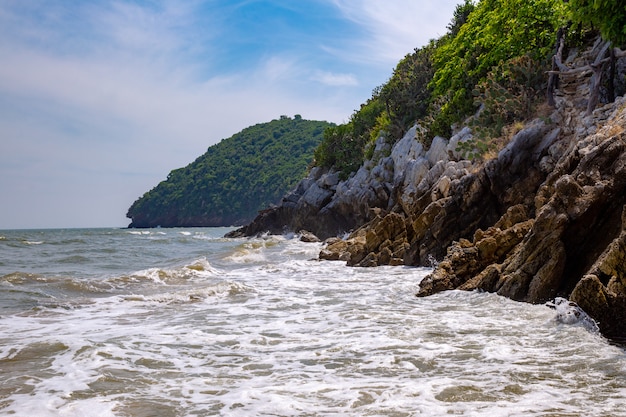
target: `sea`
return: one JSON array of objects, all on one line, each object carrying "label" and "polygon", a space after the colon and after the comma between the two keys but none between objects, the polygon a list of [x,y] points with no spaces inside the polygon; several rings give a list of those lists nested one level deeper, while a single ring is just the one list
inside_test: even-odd
[{"label": "sea", "polygon": [[65,416],[117,416],[121,417],[216,416],[626,416],[626,350],[586,327],[557,321],[551,307],[516,302],[491,293],[451,291],[424,298],[414,296],[430,268],[404,267],[351,268],[342,262],[316,260],[322,243],[302,243],[297,235],[233,239],[223,238],[228,228],[152,229],[100,228],[96,229],[0,230],[0,415],[32,417]]}]

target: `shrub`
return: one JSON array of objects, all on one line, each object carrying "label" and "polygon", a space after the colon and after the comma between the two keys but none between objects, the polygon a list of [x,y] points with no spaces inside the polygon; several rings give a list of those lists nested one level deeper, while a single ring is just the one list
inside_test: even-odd
[{"label": "shrub", "polygon": [[445,136],[449,134],[449,124],[461,121],[476,110],[472,92],[480,82],[485,80],[492,69],[513,58],[529,54],[532,59],[539,61],[551,55],[557,28],[564,24],[565,6],[562,0],[482,0],[467,17],[467,22],[459,28],[456,36],[443,39],[441,46],[436,49],[433,58],[435,73],[429,85],[433,92],[434,102],[441,97],[448,98],[444,104],[431,107],[432,120],[430,124],[431,136],[439,134]]}]

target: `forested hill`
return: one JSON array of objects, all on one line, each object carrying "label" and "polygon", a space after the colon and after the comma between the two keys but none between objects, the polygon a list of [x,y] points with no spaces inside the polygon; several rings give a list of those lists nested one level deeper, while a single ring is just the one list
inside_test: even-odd
[{"label": "forested hill", "polygon": [[324,130],[333,124],[327,122],[306,120],[297,114],[294,118],[282,116],[277,120],[252,126],[208,148],[207,152],[185,167],[171,171],[167,179],[135,201],[129,209],[127,215],[132,221],[128,227],[158,227],[226,226],[243,224],[252,220],[258,211],[276,203],[305,176],[308,165],[312,162],[314,151],[322,139]]}]

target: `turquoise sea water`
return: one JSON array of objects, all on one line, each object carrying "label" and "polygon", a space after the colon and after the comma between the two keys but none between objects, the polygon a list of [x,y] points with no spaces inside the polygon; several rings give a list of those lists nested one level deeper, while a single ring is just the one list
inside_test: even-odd
[{"label": "turquoise sea water", "polygon": [[519,303],[491,294],[453,291],[426,298],[413,296],[428,269],[403,267],[349,268],[342,263],[316,261],[321,244],[302,243],[294,236],[236,239],[223,239],[225,228],[125,230],[121,229],[18,230],[0,231],[0,416],[440,416],[626,416],[626,356],[624,350],[580,326],[556,323],[553,310],[544,306]]}]

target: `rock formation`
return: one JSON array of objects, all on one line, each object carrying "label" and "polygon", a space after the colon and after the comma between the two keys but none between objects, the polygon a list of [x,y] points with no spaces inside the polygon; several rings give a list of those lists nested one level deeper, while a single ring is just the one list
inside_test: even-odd
[{"label": "rock formation", "polygon": [[418,127],[411,128],[392,148],[379,138],[372,160],[368,161],[348,180],[340,181],[336,174],[315,170],[277,207],[260,214],[254,222],[239,232],[248,235],[268,231],[278,233],[288,230],[308,230],[322,238],[330,237],[320,254],[321,259],[344,261],[353,266],[395,265],[399,264],[433,266],[435,270],[420,284],[419,297],[453,289],[490,291],[520,301],[542,303],[559,296],[575,302],[599,323],[600,330],[609,337],[626,339],[626,100],[622,97],[587,114],[588,84],[581,78],[564,82],[555,97],[556,108],[552,112],[525,125],[494,158],[479,164],[465,160],[456,152],[457,144],[472,138],[471,130],[465,126],[449,140],[437,136],[428,150],[417,140]]},{"label": "rock formation", "polygon": [[[491,227],[476,230],[471,239],[458,239],[449,246],[445,257],[421,285],[419,295],[428,295],[443,290],[456,288],[468,290],[477,289],[493,292],[518,300],[537,303],[559,296],[569,297],[598,321],[603,333],[614,338],[626,335],[626,136],[626,102],[623,98],[598,110],[590,116],[580,119],[581,123],[569,126],[564,121],[560,121],[563,131],[569,130],[571,134],[560,134],[558,140],[550,140],[550,134],[537,141],[548,146],[540,146],[534,160],[540,162],[537,174],[539,186],[535,193],[526,194],[535,198],[533,204],[522,201],[510,206],[500,219]],[[486,171],[505,156],[501,152],[498,158],[484,167]],[[542,171],[541,166],[554,168]],[[545,171],[545,179],[540,178]]]}]

